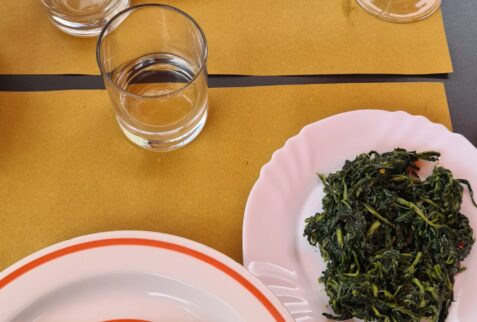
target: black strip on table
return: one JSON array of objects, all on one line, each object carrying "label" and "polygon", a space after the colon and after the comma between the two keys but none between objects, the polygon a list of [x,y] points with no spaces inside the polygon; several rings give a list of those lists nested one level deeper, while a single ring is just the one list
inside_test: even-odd
[{"label": "black strip on table", "polygon": [[[442,81],[448,78],[448,74],[418,75],[371,75],[356,74],[352,75],[329,75],[287,76],[253,76],[231,75],[209,75],[209,84],[210,88],[264,86],[275,85],[314,84],[343,83],[362,83],[385,82],[417,82]],[[73,90],[104,89],[104,84],[100,75],[54,74],[49,75],[45,74],[34,75],[24,74],[19,75],[0,75],[0,91],[40,91]]]}]

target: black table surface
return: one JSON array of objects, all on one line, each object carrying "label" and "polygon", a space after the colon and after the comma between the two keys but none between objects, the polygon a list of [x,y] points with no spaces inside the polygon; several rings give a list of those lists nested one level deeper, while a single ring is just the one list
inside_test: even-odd
[{"label": "black table surface", "polygon": [[[454,131],[462,134],[475,145],[477,145],[477,99],[477,68],[477,20],[474,16],[477,12],[477,0],[455,0],[449,1],[443,0],[442,7],[445,27],[454,69],[454,73],[449,74],[402,76],[404,75],[321,75],[299,76],[251,76],[229,75],[209,75],[209,87],[230,87],[276,85],[299,84],[341,83],[374,82],[422,82],[437,81],[445,84]],[[104,87],[101,77],[97,75],[0,75],[0,91],[39,91],[73,89],[99,89]]]}]

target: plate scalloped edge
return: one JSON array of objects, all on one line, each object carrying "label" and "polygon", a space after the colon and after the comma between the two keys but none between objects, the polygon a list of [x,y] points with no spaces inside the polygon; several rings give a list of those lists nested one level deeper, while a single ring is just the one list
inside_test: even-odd
[{"label": "plate scalloped edge", "polygon": [[[310,161],[303,150],[307,144],[298,144],[302,140],[310,140],[309,134],[318,127],[325,127],[342,120],[366,118],[372,115],[387,118],[392,118],[406,121],[413,126],[425,125],[429,138],[434,138],[438,134],[452,139],[452,145],[456,145],[465,150],[476,148],[461,134],[450,132],[444,125],[433,122],[421,115],[413,115],[403,111],[366,110],[366,109],[337,114],[307,125],[300,130],[298,134],[288,139],[283,146],[273,153],[269,162],[262,167],[257,180],[252,188],[244,211],[243,234],[243,255],[245,267],[254,275],[261,279],[283,303],[297,321],[307,321],[312,320],[312,310],[305,294],[299,290],[297,272],[290,268],[265,259],[254,257],[257,253],[257,245],[263,246],[250,238],[252,227],[253,216],[258,214],[253,212],[259,197],[265,198],[263,191],[259,191],[263,182],[267,180],[278,184],[274,185],[270,194],[279,193],[283,194],[290,193],[288,185],[293,179],[287,179],[279,178],[276,170],[283,167],[288,167],[287,170],[295,171],[290,166],[297,165],[305,167],[309,166]],[[275,198],[277,205],[281,202],[280,198]],[[477,158],[474,153],[474,162],[477,162]]]}]

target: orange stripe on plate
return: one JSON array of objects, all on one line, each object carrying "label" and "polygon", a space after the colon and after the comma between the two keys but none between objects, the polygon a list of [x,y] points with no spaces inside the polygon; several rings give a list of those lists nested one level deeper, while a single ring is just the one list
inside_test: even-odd
[{"label": "orange stripe on plate", "polygon": [[102,321],[105,322],[152,322],[150,321],[134,319],[114,319],[116,320],[112,320]]},{"label": "orange stripe on plate", "polygon": [[[249,281],[237,272],[223,263],[205,254],[187,247],[163,241],[137,238],[113,238],[111,239],[103,239],[86,242],[66,247],[52,252],[42,256],[20,267],[2,279],[0,281],[0,290],[24,274],[37,267],[66,255],[90,249],[111,246],[145,246],[165,249],[188,255],[211,265],[220,270],[235,280],[248,290],[268,311],[272,315],[276,321],[285,322],[285,320],[269,300]],[[124,321],[135,321],[133,320],[121,320]]]}]

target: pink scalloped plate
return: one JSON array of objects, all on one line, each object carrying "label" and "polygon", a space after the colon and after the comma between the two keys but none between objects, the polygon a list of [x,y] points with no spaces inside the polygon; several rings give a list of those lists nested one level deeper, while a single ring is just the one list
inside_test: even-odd
[{"label": "pink scalloped plate", "polygon": [[[440,124],[436,124],[421,116],[414,116],[404,112],[390,112],[378,110],[360,110],[332,116],[304,127],[298,135],[289,139],[284,146],[273,154],[271,160],[262,168],[260,175],[251,192],[246,205],[243,232],[244,265],[273,292],[290,312],[296,321],[327,321],[321,314],[329,311],[327,294],[317,280],[325,268],[324,263],[317,249],[309,245],[303,236],[304,220],[321,210],[322,186],[316,174],[338,171],[346,160],[354,159],[355,155],[372,150],[380,152],[390,151],[397,147],[420,151],[434,150],[442,153],[439,164],[450,169],[456,177],[468,179],[473,186],[477,188],[477,149],[461,135],[453,133]],[[464,264],[468,269],[456,277],[455,299],[446,322],[476,322],[477,310],[475,303],[477,296],[477,246],[475,246]],[[473,229],[477,232],[477,209],[471,205],[469,194],[465,193],[461,211],[468,216]]]}]

